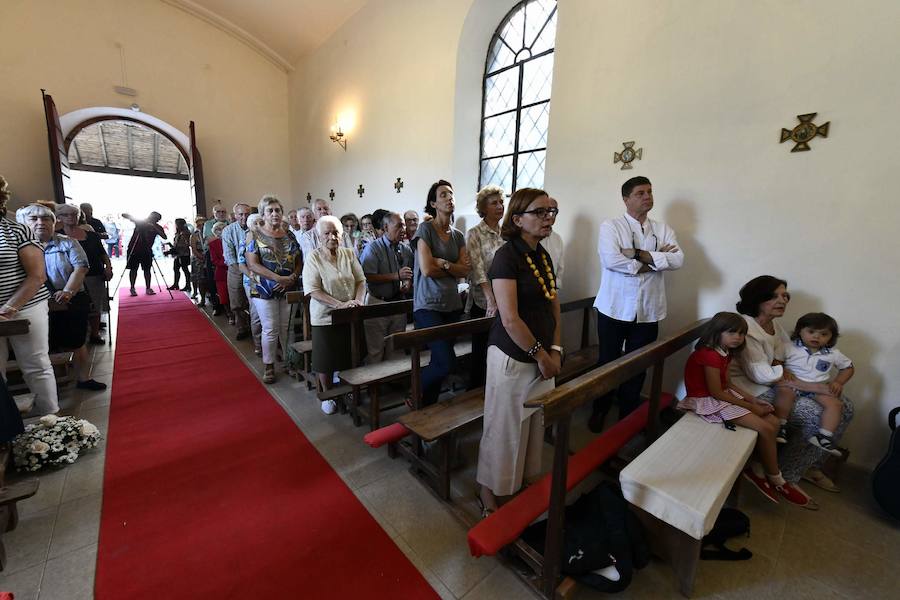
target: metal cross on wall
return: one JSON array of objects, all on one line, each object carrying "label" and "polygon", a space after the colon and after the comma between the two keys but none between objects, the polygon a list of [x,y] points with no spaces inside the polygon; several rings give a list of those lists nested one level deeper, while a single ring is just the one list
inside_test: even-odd
[{"label": "metal cross on wall", "polygon": [[335,195],[335,193],[333,189],[331,189],[329,193],[329,197],[333,202]]},{"label": "metal cross on wall", "polygon": [[809,142],[818,135],[824,138],[828,136],[830,121],[818,127],[812,120],[818,113],[809,113],[796,116],[800,123],[790,130],[783,128],[781,130],[780,143],[790,140],[796,143],[790,152],[810,151]]},{"label": "metal cross on wall", "polygon": [[312,198],[311,193],[308,192],[306,196],[307,203],[310,203]]},{"label": "metal cross on wall", "polygon": [[360,198],[364,195],[365,191],[365,190],[362,184],[360,184],[357,190],[357,192]]},{"label": "metal cross on wall", "polygon": [[399,194],[404,185],[404,184],[399,176],[393,186],[398,194]]}]

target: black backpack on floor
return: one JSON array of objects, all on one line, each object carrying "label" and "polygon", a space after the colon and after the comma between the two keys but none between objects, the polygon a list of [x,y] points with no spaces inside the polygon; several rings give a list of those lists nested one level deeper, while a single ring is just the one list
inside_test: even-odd
[{"label": "black backpack on floor", "polygon": [[752,557],[752,553],[746,548],[742,548],[738,551],[734,551],[726,547],[725,542],[732,538],[740,536],[750,537],[750,521],[746,514],[736,509],[725,507],[720,511],[713,528],[701,541],[701,560],[726,560],[730,561],[747,560]]},{"label": "black backpack on floor", "polygon": [[[650,553],[639,520],[629,511],[619,488],[608,482],[603,482],[566,509],[566,513],[561,572],[584,584],[605,592],[617,592],[626,589],[631,581],[634,569],[641,569],[649,563]],[[522,535],[523,540],[539,552],[543,553],[546,533],[546,520],[531,525]],[[618,579],[612,579],[594,572],[613,565],[618,573]]]}]

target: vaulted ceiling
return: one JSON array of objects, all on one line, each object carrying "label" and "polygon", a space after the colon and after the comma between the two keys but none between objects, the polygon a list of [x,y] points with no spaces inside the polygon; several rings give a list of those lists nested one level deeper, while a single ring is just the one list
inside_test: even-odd
[{"label": "vaulted ceiling", "polygon": [[228,31],[252,45],[263,46],[276,55],[274,60],[288,69],[320,45],[365,4],[368,0],[162,0]]}]

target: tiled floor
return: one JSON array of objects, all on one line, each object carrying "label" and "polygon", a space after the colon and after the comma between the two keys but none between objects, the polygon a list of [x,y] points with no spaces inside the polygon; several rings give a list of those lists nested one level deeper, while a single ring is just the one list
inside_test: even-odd
[{"label": "tiled floor", "polygon": [[[900,525],[880,517],[870,501],[864,473],[846,467],[842,475],[843,494],[831,494],[806,485],[823,508],[816,513],[766,502],[745,487],[740,507],[752,517],[752,537],[731,543],[750,547],[755,556],[748,562],[702,562],[693,596],[697,598],[900,598],[900,581],[895,570],[900,560]],[[300,384],[284,375],[270,388],[279,402],[443,599],[490,599],[537,598],[507,566],[492,558],[470,558],[463,528],[446,507],[413,477],[402,460],[389,460],[384,450],[373,450],[361,442],[364,428],[355,428],[346,416],[321,414],[316,399]],[[0,590],[14,591],[17,599],[76,600],[92,596],[102,489],[104,444],[64,470],[42,474],[39,495],[21,504],[19,528],[4,537],[9,554],[8,569],[0,575]],[[670,568],[656,561],[636,576],[630,588],[618,596],[625,598],[679,598]],[[63,398],[63,412],[87,418],[105,433],[110,395],[67,392]],[[478,435],[474,431],[463,439],[463,452],[468,464],[454,479],[454,499],[466,508],[474,511],[474,456]],[[110,382],[113,355],[107,346],[94,350],[94,372],[98,380]],[[258,375],[261,367],[248,343],[235,345]],[[581,588],[576,598],[584,599],[605,597],[601,593]],[[214,322],[230,334],[230,329],[220,316]]]}]

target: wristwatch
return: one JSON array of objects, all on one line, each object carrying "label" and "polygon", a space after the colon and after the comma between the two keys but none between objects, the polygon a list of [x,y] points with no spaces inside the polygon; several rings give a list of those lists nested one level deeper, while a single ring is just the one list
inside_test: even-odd
[{"label": "wristwatch", "polygon": [[562,357],[564,353],[564,349],[562,346],[556,345],[551,345],[549,349],[557,351],[559,352]]},{"label": "wristwatch", "polygon": [[449,271],[450,269],[450,265],[449,261],[445,260],[443,260],[441,267],[443,271]]}]

